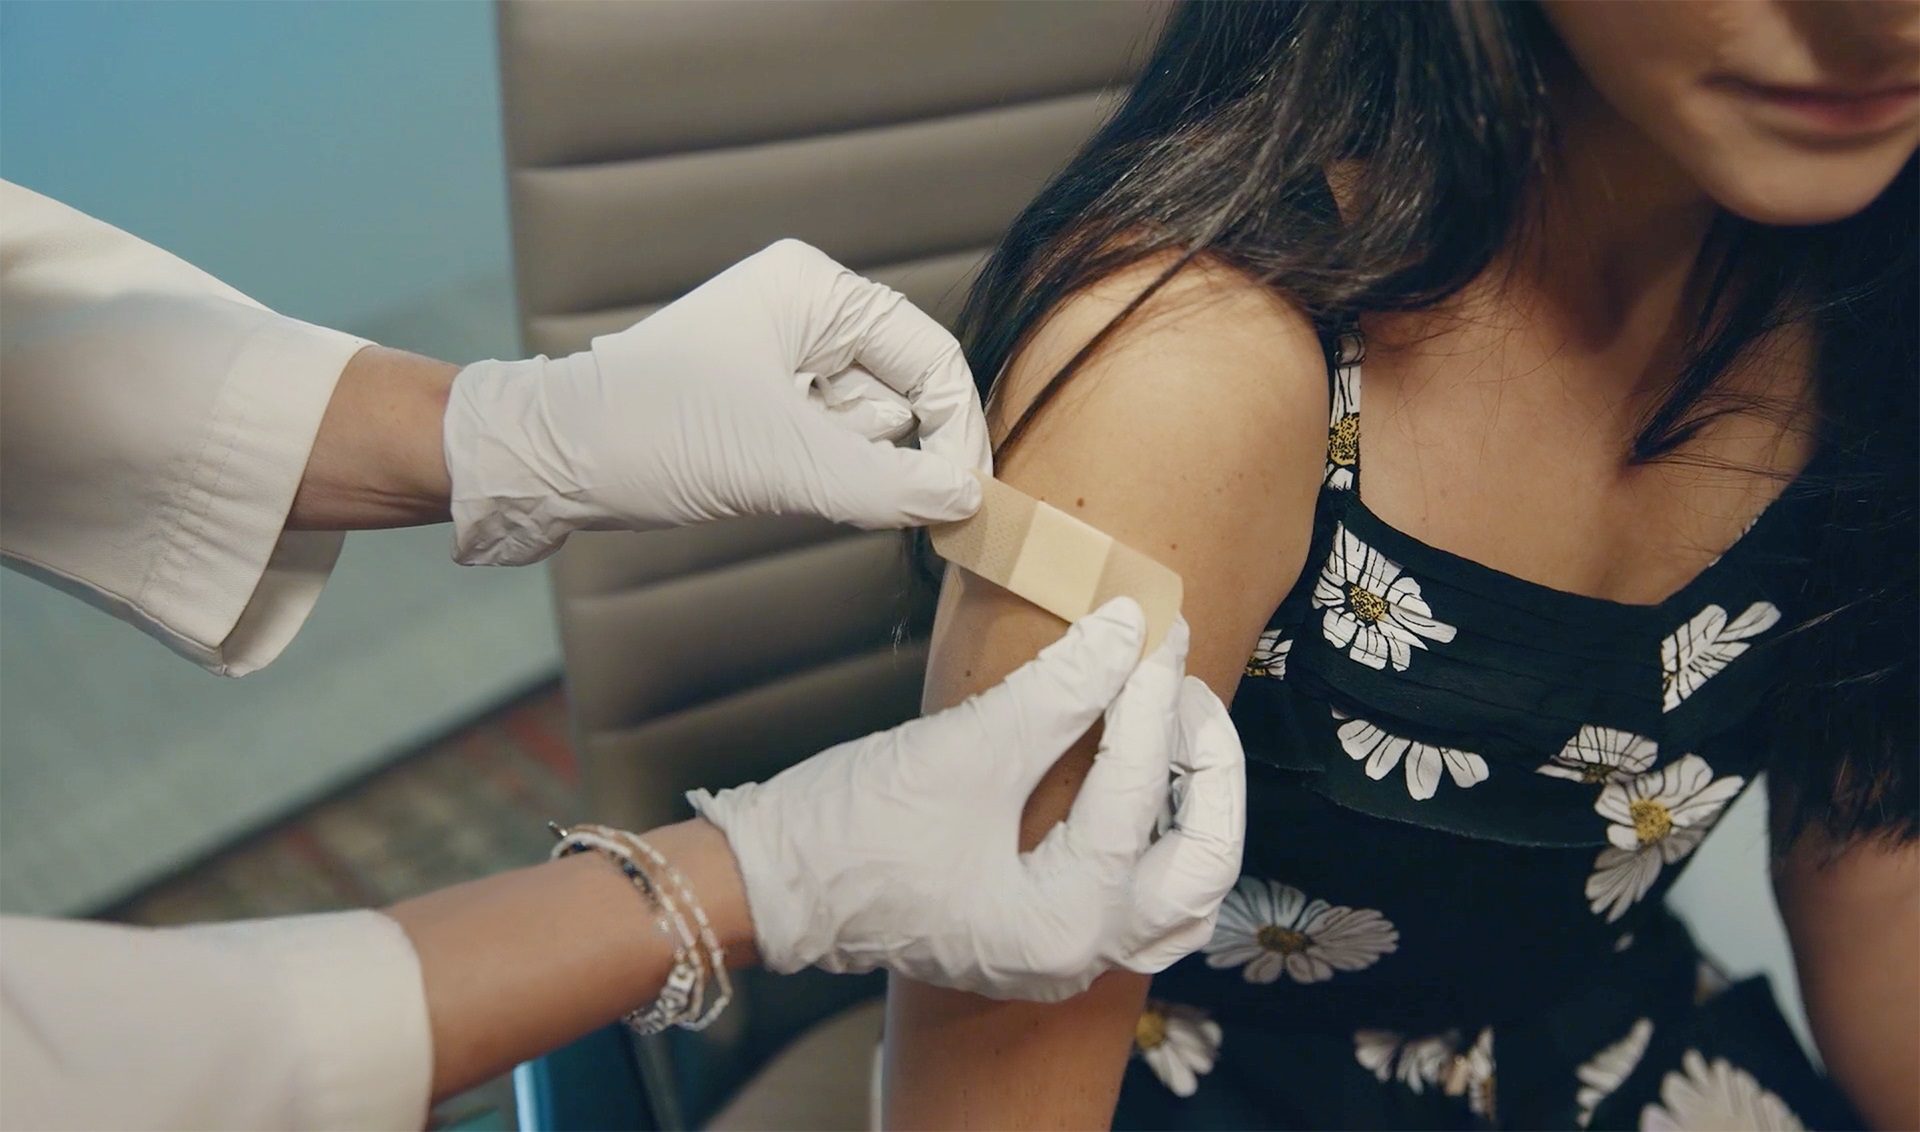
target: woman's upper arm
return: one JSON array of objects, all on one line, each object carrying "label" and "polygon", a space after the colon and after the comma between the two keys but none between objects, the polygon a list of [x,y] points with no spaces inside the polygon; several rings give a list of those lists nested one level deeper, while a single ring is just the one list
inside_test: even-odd
[{"label": "woman's upper arm", "polygon": [[[1152,298],[1080,369],[1000,463],[999,476],[1172,567],[1185,581],[1183,612],[1193,629],[1188,670],[1230,699],[1259,631],[1300,573],[1324,458],[1327,394],[1321,351],[1309,324],[1291,305],[1223,268],[1188,268]],[[1104,1125],[1109,1119],[1147,982],[1143,976],[1112,972],[1074,1000],[1051,1006],[997,1002],[894,980],[887,1024],[887,1122],[889,1126],[1008,1127]],[[994,684],[1064,632],[1064,623],[990,584],[950,569],[942,593],[927,681],[925,708],[940,709]],[[1159,272],[1151,263],[1093,286],[1062,305],[1009,367],[988,416],[998,438],[1057,368]],[[1022,818],[1022,848],[1035,844],[1066,812],[1094,755],[1091,735],[1060,760],[1031,797]]]},{"label": "woman's upper arm", "polygon": [[1803,834],[1775,867],[1775,888],[1794,951],[1798,975],[1812,1028],[1828,1071],[1873,1128],[1920,1128],[1920,1086],[1913,1071],[1920,1062],[1920,923],[1920,842],[1895,845],[1866,840],[1840,849],[1817,831]]}]

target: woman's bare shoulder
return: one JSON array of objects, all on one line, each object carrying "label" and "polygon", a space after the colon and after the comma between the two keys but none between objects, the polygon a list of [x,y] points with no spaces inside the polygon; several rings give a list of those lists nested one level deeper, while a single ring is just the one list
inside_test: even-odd
[{"label": "woman's bare shoulder", "polygon": [[[1000,476],[1175,568],[1187,581],[1186,613],[1195,630],[1194,670],[1227,694],[1264,619],[1296,581],[1307,549],[1324,466],[1328,397],[1324,355],[1311,323],[1294,304],[1229,267],[1197,263],[1184,268],[1148,300],[1076,371],[999,461]],[[997,440],[1061,367],[1171,263],[1146,261],[1079,291],[1058,306],[1011,361],[989,412]]]},{"label": "woman's bare shoulder", "polygon": [[[1290,300],[1224,263],[1201,258],[1184,266],[1147,298],[1074,374],[1032,427],[1066,427],[1069,406],[1098,410],[1104,418],[1128,417],[1174,443],[1187,429],[1231,419],[1291,433],[1310,427],[1316,433],[1325,427],[1327,395],[1323,350],[1310,319]],[[1144,259],[1076,291],[1048,312],[1001,375],[988,413],[996,438],[1003,436],[1059,370],[1171,267],[1177,256],[1167,252]]]}]

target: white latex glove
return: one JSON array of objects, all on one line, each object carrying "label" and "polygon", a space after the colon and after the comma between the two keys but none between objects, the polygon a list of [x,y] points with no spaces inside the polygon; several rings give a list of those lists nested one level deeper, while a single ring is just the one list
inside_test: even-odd
[{"label": "white latex glove", "polygon": [[[1242,747],[1222,705],[1200,682],[1183,676],[1188,630],[1181,620],[1154,655],[1135,665],[1145,633],[1138,605],[1121,598],[1096,611],[1003,683],[942,712],[828,750],[761,784],[688,795],[696,810],[725,832],[739,862],[764,966],[783,973],[814,965],[842,973],[883,967],[921,981],[996,997],[1056,1001],[1082,991],[1105,968],[1160,971],[1210,938],[1219,903],[1236,881],[1245,827]],[[1096,760],[1068,816],[1030,853],[1017,851],[1022,806],[1049,767],[1104,714],[1105,728]],[[1155,841],[1155,826],[1168,804],[1170,772],[1188,772],[1171,829]]]},{"label": "white latex glove", "polygon": [[[471,564],[521,564],[545,558],[576,529],[649,529],[752,514],[811,514],[869,529],[962,519],[978,509],[981,489],[969,471],[990,469],[986,429],[975,387],[957,341],[898,293],[858,276],[806,244],[787,239],[755,254],[627,330],[594,339],[589,349],[564,358],[477,362],[456,376],[444,422],[444,451],[451,478],[456,560]],[[893,447],[917,425],[919,450]]]}]

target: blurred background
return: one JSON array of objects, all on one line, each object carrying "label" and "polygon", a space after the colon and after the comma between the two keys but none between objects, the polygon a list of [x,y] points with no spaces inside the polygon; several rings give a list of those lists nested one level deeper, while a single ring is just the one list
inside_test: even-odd
[{"label": "blurred background", "polygon": [[[484,3],[185,3],[0,4],[0,175],[123,227],[201,266],[275,309],[452,361],[507,355],[515,350],[493,11]],[[99,910],[557,674],[558,655],[544,573],[455,569],[445,528],[354,535],[308,627],[276,665],[244,683],[210,678],[124,626],[12,572],[0,573],[0,902],[12,912],[75,913]]]},{"label": "blurred background", "polygon": [[[580,812],[582,769],[559,679],[561,651],[547,569],[458,570],[444,528],[354,535],[306,630],[273,667],[240,683],[208,677],[119,623],[13,573],[0,573],[0,910],[101,916],[161,924],[378,903],[539,857],[546,847],[540,819]],[[456,362],[518,353],[496,11],[481,2],[190,3],[0,3],[0,176],[64,201],[187,258],[277,310]],[[1765,877],[1764,797],[1751,791],[1700,851],[1675,897],[1707,949],[1735,973],[1766,969],[1804,1036],[1796,987]],[[783,233],[809,236],[863,270],[906,262],[940,275],[934,300],[953,294],[952,263],[966,264],[1065,149],[1048,141],[1025,171],[925,206],[965,218],[969,198],[994,200],[964,240],[928,236],[866,259],[808,231],[751,232],[741,254]],[[1023,121],[1054,132],[1115,77],[1101,72],[1016,90]],[[908,25],[937,6],[819,6],[820,26]],[[742,63],[696,37],[674,41],[676,73],[696,81]],[[628,319],[667,294],[634,291],[549,331],[574,333],[592,319]],[[707,733],[665,728],[618,750],[626,760],[677,742],[691,752]],[[744,692],[696,705],[712,716],[775,716]],[[992,19],[1005,5],[938,6],[939,20]],[[803,123],[813,131],[872,126],[877,117]],[[741,687],[786,678],[732,665]],[[847,660],[833,677],[857,693],[861,671]],[[1123,27],[1106,37],[1125,49],[1138,35]],[[663,16],[670,37],[694,25]],[[830,552],[782,535],[808,555]],[[640,736],[639,718],[614,721]]]}]

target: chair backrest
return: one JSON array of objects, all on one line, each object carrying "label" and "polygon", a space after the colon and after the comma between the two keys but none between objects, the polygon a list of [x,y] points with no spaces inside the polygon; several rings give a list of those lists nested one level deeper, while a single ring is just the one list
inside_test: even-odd
[{"label": "chair backrest", "polygon": [[[1162,7],[1150,0],[875,3],[859,0],[706,3],[501,0],[498,27],[520,324],[528,352],[567,353],[628,324],[777,237],[798,236],[950,320],[970,275],[1012,217],[1097,125],[1142,58]],[[576,535],[552,567],[574,728],[593,818],[643,828],[687,817],[682,791],[766,776],[830,744],[896,723],[918,711],[926,598],[914,597],[900,535],[855,533],[813,522],[777,519],[658,533]],[[838,979],[753,977],[724,1025],[649,1053],[660,1112],[669,1123],[698,1123],[742,1075],[823,1011],[873,988]]]}]

